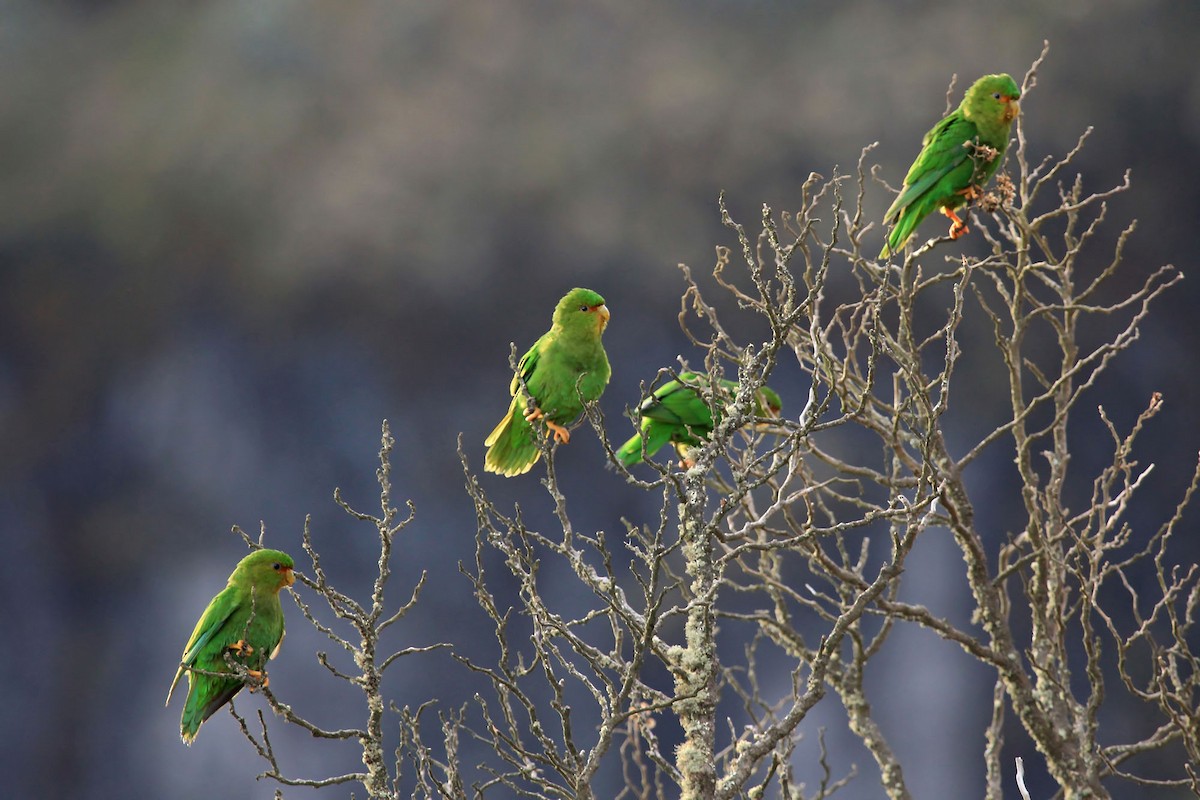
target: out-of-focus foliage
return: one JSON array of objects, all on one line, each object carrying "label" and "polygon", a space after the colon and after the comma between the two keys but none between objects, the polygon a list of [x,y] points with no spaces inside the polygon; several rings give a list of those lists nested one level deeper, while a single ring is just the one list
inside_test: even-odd
[{"label": "out-of-focus foliage", "polygon": [[[1101,189],[1132,167],[1134,188],[1115,203],[1114,216],[1142,220],[1125,257],[1190,270],[1200,168],[1200,69],[1193,54],[1200,10],[1186,4],[1105,0],[982,10],[977,4],[732,0],[644,3],[435,2],[363,4],[9,2],[0,21],[0,469],[0,602],[8,609],[0,770],[13,797],[145,796],[271,796],[271,788],[250,783],[257,764],[228,719],[214,718],[203,740],[186,753],[160,700],[175,668],[175,632],[217,588],[241,545],[226,529],[266,520],[269,546],[294,547],[306,512],[322,549],[341,548],[345,584],[371,569],[372,543],[354,540],[328,497],[334,484],[365,500],[372,488],[360,465],[375,451],[379,419],[389,417],[398,443],[392,482],[421,512],[400,568],[431,571],[428,609],[404,633],[419,641],[472,602],[454,566],[472,552],[472,514],[453,447],[459,431],[477,458],[508,381],[508,346],[545,330],[545,309],[571,285],[592,285],[610,301],[613,379],[603,403],[615,439],[633,430],[619,412],[637,398],[637,380],[688,349],[675,321],[681,284],[674,263],[705,264],[720,237],[716,193],[749,218],[763,201],[786,210],[810,171],[846,170],[872,140],[885,177],[897,186],[923,131],[942,113],[948,77],[1021,70],[1051,41],[1037,94],[1023,109],[1033,152],[1063,153],[1089,124],[1097,129],[1078,167]],[[1194,460],[1197,334],[1193,280],[1162,304],[1134,357],[1114,367],[1126,393],[1103,397],[1110,415],[1131,419],[1157,389],[1168,404],[1145,441],[1164,466],[1164,497],[1176,498]],[[910,786],[927,797],[975,794],[979,776],[946,768],[980,751],[979,724],[956,701],[975,678],[924,663],[927,641],[899,641],[888,673],[910,675],[894,709],[879,709],[881,725],[921,710],[936,759],[910,770]],[[603,470],[599,448],[584,435],[559,460],[562,487],[588,486],[575,511],[613,531],[637,499]],[[320,673],[307,657],[320,643],[298,635],[272,673],[275,688],[301,690]],[[434,668],[391,687],[399,701],[443,695]],[[962,380],[982,416],[999,401],[984,373]],[[937,593],[937,552],[909,563]],[[496,499],[536,497],[537,487],[495,486]],[[328,696],[314,710],[336,725],[340,698]],[[772,379],[783,396],[799,396],[784,374]]]}]

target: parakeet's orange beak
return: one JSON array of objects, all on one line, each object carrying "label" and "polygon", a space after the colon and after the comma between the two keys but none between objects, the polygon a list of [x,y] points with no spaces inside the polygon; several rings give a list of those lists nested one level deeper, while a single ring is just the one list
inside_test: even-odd
[{"label": "parakeet's orange beak", "polygon": [[294,569],[286,566],[282,571],[285,585],[290,586],[294,585],[295,581]]},{"label": "parakeet's orange beak", "polygon": [[597,314],[599,321],[599,330],[602,332],[605,328],[610,318],[610,313],[605,304],[600,304],[593,309]]},{"label": "parakeet's orange beak", "polygon": [[1018,116],[1020,112],[1020,106],[1017,98],[1005,95],[1001,95],[1001,101],[1005,104],[1004,121],[1009,123]]}]

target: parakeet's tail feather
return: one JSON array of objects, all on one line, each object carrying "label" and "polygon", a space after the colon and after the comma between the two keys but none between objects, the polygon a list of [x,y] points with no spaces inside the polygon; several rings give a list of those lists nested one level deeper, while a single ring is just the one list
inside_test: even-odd
[{"label": "parakeet's tail feather", "polygon": [[510,405],[507,413],[493,429],[485,440],[484,444],[489,448],[493,446],[508,426],[513,417],[515,407],[515,403]]},{"label": "parakeet's tail feather", "polygon": [[175,689],[184,673],[183,666],[179,667],[171,684],[167,696],[165,705],[169,706],[171,698],[173,695]]},{"label": "parakeet's tail feather", "polygon": [[[198,681],[191,686],[180,721],[180,731],[183,742],[189,745],[194,741],[202,724],[243,688],[243,682],[212,678],[206,680]],[[209,697],[206,703],[202,697]]]},{"label": "parakeet's tail feather", "polygon": [[908,244],[920,223],[934,211],[943,206],[948,207],[954,207],[956,203],[940,201],[934,194],[928,193],[915,199],[899,211],[894,225],[889,232],[887,242],[879,258],[886,258],[889,252],[893,254],[901,253]]},{"label": "parakeet's tail feather", "polygon": [[[616,456],[627,467],[643,461],[643,449],[647,457],[652,456],[670,440],[677,426],[663,423],[653,420],[643,420],[640,434],[634,436],[616,451]],[[643,448],[643,436],[645,444]]]},{"label": "parakeet's tail feather", "polygon": [[509,477],[525,473],[536,463],[541,454],[534,439],[533,432],[529,424],[518,412],[515,401],[510,407],[508,413],[493,430],[484,443],[489,448],[485,456],[484,470]]},{"label": "parakeet's tail feather", "polygon": [[914,233],[916,227],[926,214],[918,214],[910,207],[903,211],[890,231],[886,243],[879,255],[879,259],[884,259],[894,254],[901,253]]},{"label": "parakeet's tail feather", "polygon": [[642,438],[640,434],[636,434],[618,448],[615,452],[616,459],[627,467],[634,465],[643,461],[642,452]]}]

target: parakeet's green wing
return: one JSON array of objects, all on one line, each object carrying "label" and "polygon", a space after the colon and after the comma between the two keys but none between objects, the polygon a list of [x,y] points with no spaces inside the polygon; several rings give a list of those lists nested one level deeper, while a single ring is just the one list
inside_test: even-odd
[{"label": "parakeet's green wing", "polygon": [[663,398],[681,389],[679,381],[672,380],[657,388],[653,393],[642,400],[637,409],[640,420],[639,431],[615,451],[616,458],[627,467],[643,461],[643,449],[647,455],[652,455],[670,440],[680,425],[680,420],[677,414],[663,405]]},{"label": "parakeet's green wing", "polygon": [[702,381],[707,381],[694,373],[684,372],[679,375],[679,379],[670,381],[662,386],[642,402],[638,410],[641,417],[675,425],[709,426],[712,422],[708,405],[700,395]]},{"label": "parakeet's green wing", "polygon": [[963,146],[965,142],[973,140],[977,134],[975,125],[953,112],[927,133],[923,141],[923,148],[906,176],[904,188],[889,208],[884,218],[886,223],[900,216],[901,212],[919,198],[939,181],[969,158],[968,148]]},{"label": "parakeet's green wing", "polygon": [[185,647],[181,662],[170,688],[167,699],[168,704],[177,685],[185,673],[185,666],[193,666],[200,651],[223,626],[233,614],[237,606],[236,592],[231,591],[232,587],[227,587],[212,600],[197,623]]},{"label": "parakeet's green wing", "polygon": [[542,342],[546,335],[544,333],[522,357],[518,363],[517,371],[510,385],[510,395],[515,396],[519,394],[520,381],[524,380],[527,386],[538,364]]},{"label": "parakeet's green wing", "polygon": [[[679,426],[687,426],[702,434],[710,430],[714,424],[714,417],[708,401],[701,394],[702,390],[693,386],[688,386],[663,397],[657,413],[672,416]],[[721,399],[717,399],[717,419],[720,418]],[[686,431],[681,431],[682,435],[687,435]]]},{"label": "parakeet's green wing", "polygon": [[534,374],[539,364],[543,341],[548,334],[544,334],[520,359],[517,370],[510,384],[511,401],[507,412],[485,440],[485,446],[489,448],[485,457],[485,467],[506,475],[519,474],[530,467],[540,452],[534,439],[531,427],[524,417],[526,401],[520,387],[522,379],[532,395],[534,388]]},{"label": "parakeet's green wing", "polygon": [[638,409],[641,418],[675,425],[682,424],[684,421],[674,408],[666,402],[667,398],[683,393],[694,394],[691,389],[685,389],[673,381],[662,388],[642,402]]},{"label": "parakeet's green wing", "polygon": [[520,381],[524,380],[527,387],[537,365],[543,336],[522,357],[518,363],[518,369],[510,384],[510,394],[513,398],[507,413],[495,427],[485,440],[485,446],[490,447],[496,443],[509,425],[517,408],[524,409],[524,401],[520,394]]}]

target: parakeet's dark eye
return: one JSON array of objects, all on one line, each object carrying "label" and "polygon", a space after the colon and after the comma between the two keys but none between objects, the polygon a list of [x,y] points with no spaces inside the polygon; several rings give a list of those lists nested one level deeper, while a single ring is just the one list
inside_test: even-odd
[{"label": "parakeet's dark eye", "polygon": [[996,100],[1000,100],[1001,99],[1001,95],[998,91],[993,94],[993,98]]},{"label": "parakeet's dark eye", "polygon": [[586,312],[589,311],[589,306],[585,305],[581,305],[579,310],[582,312]]},{"label": "parakeet's dark eye", "polygon": [[273,569],[277,571],[279,571],[282,567],[281,563],[277,562],[276,561],[273,565]]}]

